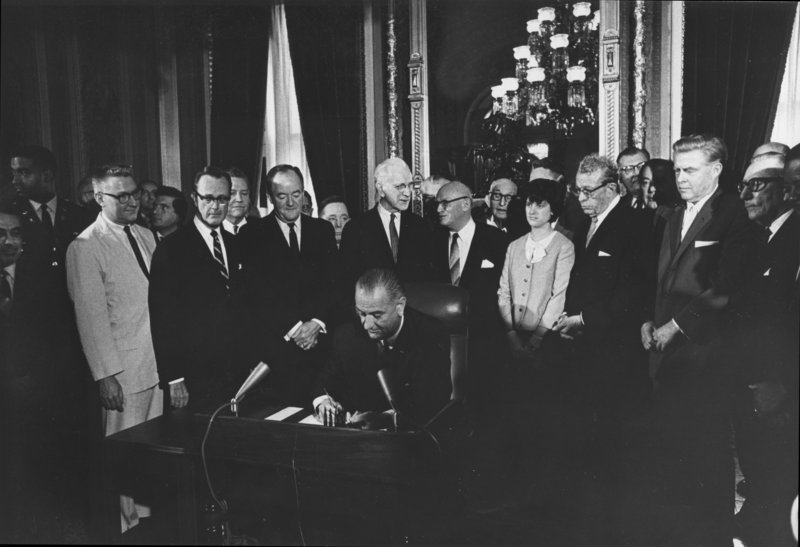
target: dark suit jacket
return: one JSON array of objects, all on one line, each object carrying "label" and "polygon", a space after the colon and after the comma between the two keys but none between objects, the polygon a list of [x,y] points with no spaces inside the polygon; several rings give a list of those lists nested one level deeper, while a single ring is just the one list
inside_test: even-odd
[{"label": "dark suit jacket", "polygon": [[[496,228],[482,223],[476,223],[476,228],[469,252],[463,267],[459,286],[469,292],[470,340],[488,333],[488,330],[495,331],[500,328],[501,322],[497,302],[497,293],[500,277],[504,263],[506,250],[509,242],[507,234]],[[432,261],[435,272],[435,281],[450,283],[449,262],[449,230],[439,227],[434,234],[433,242]],[[493,265],[486,268],[481,266],[486,260]]]},{"label": "dark suit jacket", "polygon": [[657,327],[674,319],[684,334],[679,336],[663,354],[651,354],[652,374],[683,374],[679,371],[668,372],[670,362],[681,362],[681,368],[700,369],[712,364],[715,348],[713,342],[717,342],[728,325],[728,307],[731,297],[740,291],[747,277],[748,263],[754,255],[757,238],[754,225],[748,218],[741,200],[735,195],[725,194],[718,188],[698,213],[684,239],[680,240],[681,225],[685,209],[681,210],[667,221],[659,254],[654,318]]},{"label": "dark suit jacket", "polygon": [[800,217],[794,211],[770,241],[766,243],[766,234],[760,243],[751,277],[745,285],[740,298],[735,301],[738,325],[737,335],[735,340],[742,367],[742,385],[765,381],[780,382],[797,390],[798,360],[797,350],[798,340],[798,313],[792,306],[792,297],[797,285],[797,273],[800,266]]},{"label": "dark suit jacket", "polygon": [[409,417],[418,424],[424,424],[449,402],[452,389],[450,378],[450,338],[440,322],[406,306],[404,324],[392,350],[379,351],[379,342],[371,340],[359,323],[354,321],[341,325],[334,335],[332,351],[316,395],[324,394],[323,388],[348,411],[386,411],[390,407],[378,381],[377,372],[382,369],[388,369],[393,390],[400,414]]},{"label": "dark suit jacket", "polygon": [[149,304],[152,336],[161,385],[165,387],[170,381],[184,377],[190,394],[190,402],[205,402],[210,397],[216,397],[212,402],[225,400],[236,381],[241,382],[246,375],[246,369],[232,355],[234,320],[237,309],[232,295],[239,291],[241,261],[237,240],[223,230],[219,230],[225,246],[229,276],[228,289],[218,265],[195,225],[192,223],[181,227],[158,245],[152,259],[149,289]]},{"label": "dark suit jacket", "polygon": [[244,317],[247,324],[240,327],[249,337],[244,343],[248,348],[247,357],[251,367],[261,359],[273,369],[266,383],[282,401],[307,404],[313,380],[320,370],[326,345],[326,336],[322,335],[315,349],[303,352],[292,342],[286,342],[282,337],[299,321],[308,321],[315,318],[324,322],[330,334],[342,320],[343,314],[335,283],[339,276],[339,259],[333,227],[329,222],[306,216],[302,217],[300,229],[300,257],[294,257],[273,213],[264,218],[247,224],[239,233],[238,240],[241,244],[246,298]]},{"label": "dark suit jacket", "polygon": [[345,272],[342,288],[351,300],[355,282],[361,274],[372,268],[387,268],[395,270],[402,281],[431,281],[433,276],[429,255],[431,230],[424,220],[409,211],[401,212],[399,238],[398,261],[394,264],[390,244],[378,213],[377,206],[359,217],[351,220],[344,227],[341,243],[341,251]]}]

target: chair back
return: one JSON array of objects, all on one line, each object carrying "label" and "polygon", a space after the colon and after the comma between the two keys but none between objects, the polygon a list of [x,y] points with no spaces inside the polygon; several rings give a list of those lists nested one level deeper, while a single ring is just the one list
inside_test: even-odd
[{"label": "chair back", "polygon": [[452,399],[460,402],[464,399],[466,388],[468,332],[468,317],[469,293],[465,290],[449,284],[428,282],[404,283],[407,299],[407,304],[414,309],[441,321],[450,335],[450,350],[452,391]]}]

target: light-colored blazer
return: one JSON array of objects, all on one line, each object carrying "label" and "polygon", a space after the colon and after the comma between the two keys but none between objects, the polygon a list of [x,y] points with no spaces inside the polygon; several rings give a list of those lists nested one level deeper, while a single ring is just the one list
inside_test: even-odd
[{"label": "light-colored blazer", "polygon": [[539,326],[550,330],[564,308],[566,291],[575,257],[574,247],[571,241],[557,231],[545,251],[546,255],[539,263],[532,263],[527,260],[525,254],[525,245],[528,234],[513,241],[508,248],[498,290],[498,306],[507,330],[535,331]]},{"label": "light-colored blazer", "polygon": [[[159,384],[152,340],[148,304],[148,281],[141,269],[122,227],[111,222],[100,212],[96,221],[80,234],[68,247],[66,259],[68,290],[75,306],[77,324],[84,352],[95,381],[115,374],[125,394],[137,393]],[[133,224],[131,228],[149,270],[151,258],[156,246],[152,232],[142,227]]]}]

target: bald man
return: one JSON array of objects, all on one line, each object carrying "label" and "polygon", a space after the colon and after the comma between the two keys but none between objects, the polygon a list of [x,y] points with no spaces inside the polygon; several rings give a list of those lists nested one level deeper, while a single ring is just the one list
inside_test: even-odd
[{"label": "bald man", "polygon": [[[436,195],[437,214],[440,225],[433,240],[433,262],[436,273],[436,280],[461,287],[470,293],[469,320],[470,335],[469,360],[471,368],[470,392],[474,393],[478,385],[484,385],[482,364],[489,359],[492,350],[503,346],[498,341],[502,334],[502,323],[497,304],[497,291],[508,242],[507,235],[495,227],[474,222],[471,216],[472,200],[470,189],[461,182],[453,181],[443,186]],[[459,379],[454,378],[454,390],[457,397],[461,394]]]},{"label": "bald man", "polygon": [[388,268],[395,271],[402,282],[430,280],[432,276],[429,253],[431,230],[422,218],[412,213],[409,208],[412,196],[412,172],[403,160],[395,157],[383,161],[376,168],[374,174],[375,190],[379,199],[378,204],[372,209],[348,222],[343,229],[340,249],[346,273],[343,288],[352,302],[352,288],[360,275],[372,268]]}]

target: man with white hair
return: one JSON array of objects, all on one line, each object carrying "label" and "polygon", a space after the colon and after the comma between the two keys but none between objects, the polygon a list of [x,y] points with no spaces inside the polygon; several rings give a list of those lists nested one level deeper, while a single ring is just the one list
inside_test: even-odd
[{"label": "man with white hair", "polygon": [[375,169],[374,178],[379,201],[374,208],[347,223],[342,233],[341,251],[346,274],[346,287],[351,287],[362,273],[372,268],[388,268],[394,270],[402,281],[419,281],[432,279],[429,248],[431,230],[425,220],[409,211],[412,195],[412,174],[408,166],[402,159],[394,157],[381,162]]},{"label": "man with white hair", "polygon": [[499,178],[491,183],[487,198],[490,214],[486,219],[486,224],[498,228],[504,232],[508,232],[507,222],[509,213],[509,209],[512,203],[517,198],[518,189],[517,185],[509,179],[505,178]]}]

